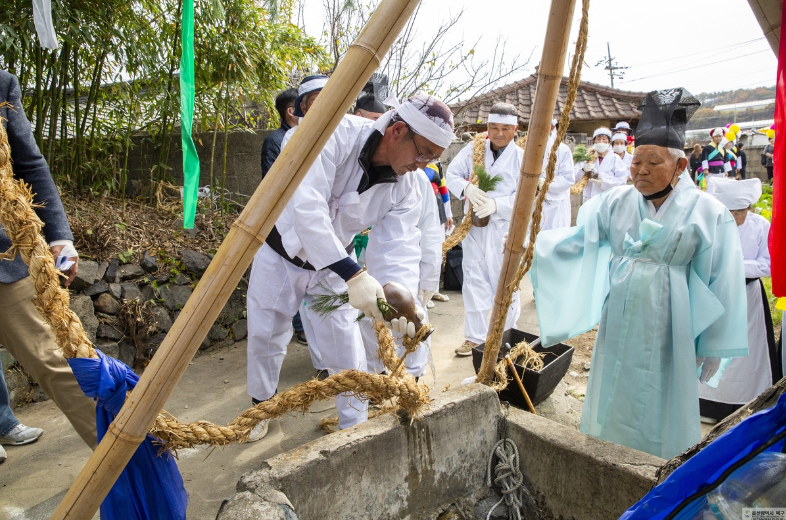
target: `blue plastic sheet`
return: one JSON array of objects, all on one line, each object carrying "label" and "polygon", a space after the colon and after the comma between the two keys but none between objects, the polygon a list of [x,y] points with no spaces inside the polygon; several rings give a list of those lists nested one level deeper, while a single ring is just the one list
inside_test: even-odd
[{"label": "blue plastic sheet", "polygon": [[[182,479],[174,459],[169,452],[159,455],[160,448],[154,444],[155,438],[149,435],[138,448],[100,507],[101,520],[186,520],[187,496]],[[119,412],[126,398],[126,392],[136,385],[139,377],[124,363],[98,352],[100,359],[84,358],[70,358],[68,362],[83,392],[89,397],[97,399],[96,416],[98,440],[101,441],[113,419]]]},{"label": "blue plastic sheet", "polygon": [[[656,487],[623,514],[619,520],[662,520],[687,498],[714,482],[732,465],[774,437],[786,428],[786,393],[773,408],[758,413],[746,419],[720,436],[673,472],[663,483]],[[689,518],[704,505],[702,499],[697,499],[694,503],[685,508],[677,518]],[[785,444],[782,439],[770,447],[766,451],[782,451]]]}]

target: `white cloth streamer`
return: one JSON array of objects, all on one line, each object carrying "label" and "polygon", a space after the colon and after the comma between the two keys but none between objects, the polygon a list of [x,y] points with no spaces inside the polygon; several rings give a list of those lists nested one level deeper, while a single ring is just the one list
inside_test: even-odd
[{"label": "white cloth streamer", "polygon": [[54,50],[58,49],[58,43],[52,20],[51,11],[51,0],[32,0],[33,10],[34,24],[42,47],[47,49]]}]

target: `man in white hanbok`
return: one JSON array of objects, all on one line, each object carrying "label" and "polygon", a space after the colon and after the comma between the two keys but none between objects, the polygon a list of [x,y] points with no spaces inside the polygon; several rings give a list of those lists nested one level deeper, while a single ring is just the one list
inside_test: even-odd
[{"label": "man in white hanbok", "polygon": [[711,424],[723,419],[756,397],[782,377],[781,357],[777,351],[769,305],[761,278],[770,276],[770,257],[768,247],[770,224],[763,216],[749,211],[750,206],[758,201],[762,192],[761,181],[757,178],[740,181],[721,178],[709,178],[707,190],[730,210],[736,222],[743,252],[747,299],[747,331],[749,356],[731,360],[722,375],[718,387],[714,389],[705,385],[699,385],[699,401],[702,421]]},{"label": "man in white hanbok", "polygon": [[[449,165],[446,178],[449,191],[456,197],[466,200],[465,212],[470,200],[478,217],[490,216],[490,223],[485,227],[472,227],[462,243],[463,255],[463,278],[462,293],[464,301],[464,328],[465,342],[455,351],[458,356],[470,356],[473,347],[485,341],[489,326],[488,317],[492,307],[503,258],[499,254],[499,245],[509,226],[524,151],[513,142],[518,128],[517,109],[508,103],[496,103],[490,110],[488,121],[484,160],[485,171],[491,176],[499,175],[502,179],[495,189],[487,193],[469,182],[474,169],[472,156],[474,143],[470,143],[460,151]],[[513,328],[520,314],[518,292],[516,292],[507,316],[506,329]]]},{"label": "man in white hanbok", "polygon": [[589,180],[584,190],[583,199],[585,203],[590,199],[614,187],[626,185],[630,170],[624,166],[622,159],[610,150],[611,132],[607,127],[600,127],[593,133],[593,148],[596,154],[596,159],[594,165],[582,161],[575,165],[575,181],[578,182],[583,176],[588,176]]},{"label": "man in white hanbok", "polygon": [[[570,188],[574,183],[574,167],[572,153],[569,147],[564,143],[560,143],[557,150],[554,178],[549,186],[548,192],[543,207],[541,230],[569,227],[571,222]],[[557,121],[553,119],[550,134],[543,160],[543,168],[539,182],[539,189],[543,186],[546,176],[546,168],[550,151],[556,136],[556,127]]]},{"label": "man in white hanbok", "polygon": [[[416,226],[422,210],[421,195],[417,187],[416,171],[439,157],[452,140],[452,114],[445,104],[431,96],[417,95],[375,121],[347,115],[343,118],[301,183],[254,259],[247,301],[249,320],[248,363],[248,392],[254,402],[266,400],[276,394],[280,371],[291,330],[289,320],[303,300],[308,305],[325,285],[337,293],[348,292],[349,303],[319,320],[311,320],[320,354],[330,373],[346,369],[366,370],[366,357],[356,319],[359,311],[378,320],[383,319],[376,300],[385,298],[382,285],[358,265],[351,254],[354,236],[370,226],[386,249],[387,262],[418,266],[420,259],[420,232]],[[347,428],[367,418],[367,402],[343,394],[336,399],[340,428]],[[394,331],[414,336],[414,325],[403,318],[386,323]],[[264,420],[251,434],[250,441],[265,436],[268,425]]]},{"label": "man in white hanbok", "polygon": [[533,285],[543,346],[550,346],[587,331],[598,325],[580,431],[600,438],[668,459],[697,443],[701,436],[696,378],[708,382],[720,365],[720,359],[747,355],[746,314],[743,261],[735,220],[721,203],[693,188],[691,181],[680,174],[687,166],[683,151],[685,125],[700,103],[682,88],[649,93],[638,109],[642,110],[631,173],[635,185],[617,187],[587,201],[580,210],[576,227],[547,231],[539,234],[530,276]]}]

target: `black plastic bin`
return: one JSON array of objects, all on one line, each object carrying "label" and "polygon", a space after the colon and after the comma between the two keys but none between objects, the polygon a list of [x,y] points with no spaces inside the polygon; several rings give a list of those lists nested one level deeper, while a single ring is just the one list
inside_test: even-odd
[{"label": "black plastic bin", "polygon": [[[552,393],[569,369],[574,350],[572,346],[560,343],[548,348],[539,345],[533,348],[537,353],[545,353],[544,366],[541,371],[536,371],[529,368],[525,369],[514,360],[514,365],[533,404],[537,405],[546,399]],[[500,394],[500,399],[505,400],[522,409],[528,410],[526,402],[512,375],[508,375],[509,384]],[[502,346],[498,360],[504,359],[505,345],[507,342],[513,347],[520,342],[525,340],[531,343],[539,336],[514,329],[510,329],[503,334]],[[473,348],[472,354],[475,373],[479,371],[481,365],[485,343]]]}]

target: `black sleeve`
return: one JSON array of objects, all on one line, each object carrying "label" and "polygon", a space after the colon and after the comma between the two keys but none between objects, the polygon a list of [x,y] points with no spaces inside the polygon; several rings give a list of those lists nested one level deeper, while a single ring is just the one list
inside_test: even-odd
[{"label": "black sleeve", "polygon": [[26,117],[21,100],[21,93],[17,78],[1,70],[0,74],[10,76],[8,92],[3,97],[8,103],[6,128],[11,152],[14,177],[31,186],[34,203],[41,206],[34,209],[44,223],[43,232],[48,243],[57,240],[73,240],[73,235],[55,184],[47,164],[36,144],[29,122]]},{"label": "black sleeve", "polygon": [[261,158],[262,178],[263,180],[280,153],[280,143],[275,140],[272,135],[266,138],[263,143]]}]

